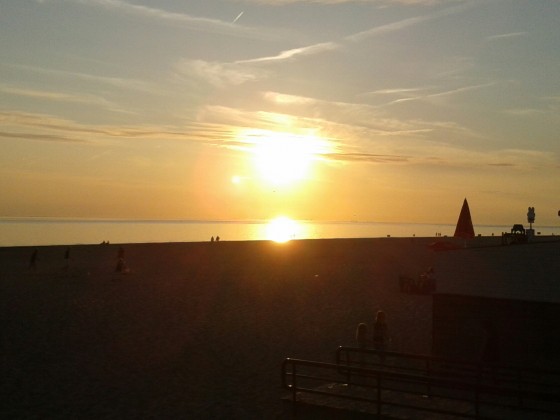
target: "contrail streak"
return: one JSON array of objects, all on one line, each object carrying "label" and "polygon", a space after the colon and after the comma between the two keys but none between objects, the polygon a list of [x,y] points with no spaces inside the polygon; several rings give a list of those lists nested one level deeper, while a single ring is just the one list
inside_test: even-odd
[{"label": "contrail streak", "polygon": [[242,11],[242,13],[241,11],[233,21],[232,23],[236,23],[240,17],[244,14],[244,11]]}]

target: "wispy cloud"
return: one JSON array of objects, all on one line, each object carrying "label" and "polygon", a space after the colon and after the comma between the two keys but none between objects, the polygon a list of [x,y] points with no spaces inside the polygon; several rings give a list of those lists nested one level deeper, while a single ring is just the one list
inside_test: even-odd
[{"label": "wispy cloud", "polygon": [[157,90],[154,86],[144,81],[131,78],[127,78],[104,76],[80,72],[76,72],[65,70],[9,63],[1,63],[0,65],[26,72],[30,72],[55,77],[62,79],[68,79],[68,78],[96,83],[109,85],[109,86],[140,91],[153,92]]},{"label": "wispy cloud", "polygon": [[60,102],[74,103],[78,104],[95,106],[116,112],[130,113],[126,111],[102,97],[96,95],[82,94],[74,94],[32,89],[26,88],[21,88],[8,85],[0,84],[0,92],[5,94],[28,97],[36,99]]},{"label": "wispy cloud", "polygon": [[[306,46],[282,51],[275,55],[245,60],[241,62],[249,63],[270,62],[286,60],[301,56],[308,56],[338,49],[344,47],[346,42],[360,42],[372,37],[402,30],[429,21],[462,12],[472,5],[470,3],[466,3],[461,5],[445,8],[430,14],[413,17],[383,25],[377,26],[370,29],[346,36],[338,42],[334,41],[323,42]],[[418,4],[426,4],[426,2],[418,2]],[[410,4],[416,3],[411,0]]]},{"label": "wispy cloud", "polygon": [[295,95],[285,94],[277,92],[268,91],[263,93],[263,98],[268,101],[278,104],[298,104],[302,105],[311,104],[315,103],[315,100],[311,98]]},{"label": "wispy cloud", "polygon": [[57,142],[68,143],[82,143],[86,142],[83,139],[67,137],[65,136],[50,134],[24,133],[17,133],[2,131],[0,131],[0,138],[11,139],[19,139],[39,141]]},{"label": "wispy cloud", "polygon": [[382,89],[370,92],[363,93],[362,95],[397,95],[408,94],[416,92],[425,91],[426,89],[430,89],[434,87],[430,87],[426,88],[424,87],[418,87],[414,88],[394,88]]},{"label": "wispy cloud", "polygon": [[273,56],[263,57],[245,60],[238,61],[238,63],[257,63],[279,61],[286,60],[294,58],[298,56],[307,56],[322,53],[322,52],[334,50],[340,47],[340,44],[333,42],[325,42],[304,47],[296,48],[288,50],[283,51],[278,54]]},{"label": "wispy cloud", "polygon": [[347,36],[344,40],[355,42],[359,42],[369,38],[387,33],[394,32],[434,19],[436,15],[427,15],[423,16],[420,16],[408,18],[403,20],[379,26]]},{"label": "wispy cloud", "polygon": [[545,151],[522,149],[504,149],[499,151],[499,159],[495,158],[496,153],[482,161],[489,166],[502,167],[513,167],[521,169],[534,169],[548,167],[554,167],[558,165],[558,160],[554,153]]},{"label": "wispy cloud", "polygon": [[[134,126],[114,125],[90,125],[45,114],[26,113],[15,111],[6,111],[0,112],[0,125],[4,128],[0,133],[0,137],[10,139],[70,142],[84,142],[90,145],[99,145],[109,139],[127,141],[133,141],[137,139],[150,139],[204,143],[210,145],[221,146],[227,141],[231,141],[235,134],[235,128],[240,125],[243,113],[239,111],[237,117],[233,115],[234,110],[230,113],[211,110],[208,116],[200,118],[196,121],[187,121],[179,127],[173,127],[154,125],[138,125]],[[253,114],[246,114],[246,126],[250,126],[251,118],[255,118]]]},{"label": "wispy cloud", "polygon": [[[483,89],[492,86],[496,84],[495,82],[486,83],[466,86],[457,87],[453,89],[449,89],[444,91],[436,92],[432,93],[408,96],[391,101],[387,105],[397,104],[411,101],[426,100],[437,98],[450,96],[459,94],[471,91]],[[424,91],[424,88],[419,88],[417,89],[411,89],[407,90],[411,93]],[[407,93],[406,89],[401,90],[395,90],[395,93]]]},{"label": "wispy cloud", "polygon": [[308,118],[316,124],[343,124],[357,128],[370,130],[370,133],[379,136],[390,136],[398,134],[411,134],[425,131],[427,125],[412,123],[406,121],[388,117],[381,113],[378,108],[367,104],[359,104],[343,102],[329,101],[293,95],[285,95],[275,92],[267,92],[263,94],[263,98],[280,106],[289,106],[289,111],[302,118]]},{"label": "wispy cloud", "polygon": [[528,108],[512,108],[502,111],[506,114],[520,117],[531,116],[537,115],[546,113],[542,109]]},{"label": "wispy cloud", "polygon": [[[326,161],[336,162],[385,164],[474,166],[532,168],[538,163],[544,165],[557,165],[557,159],[553,153],[543,153],[535,151],[495,151],[491,153],[467,149],[460,146],[434,140],[438,132],[441,138],[454,138],[457,134],[463,137],[477,135],[454,122],[391,119],[379,114],[377,110],[365,105],[331,103],[305,98],[285,96],[271,92],[264,95],[286,104],[286,110],[293,110],[295,114],[277,112],[251,111],[223,106],[206,106],[201,108],[195,120],[186,121],[179,127],[148,125],[130,127],[113,125],[88,125],[47,115],[15,112],[0,112],[0,123],[3,127],[0,137],[8,140],[35,141],[78,142],[97,147],[109,139],[132,142],[136,139],[164,139],[172,141],[201,143],[211,146],[246,152],[250,146],[250,140],[239,138],[238,133],[248,128],[276,132],[286,130],[296,135],[304,135],[311,132],[329,142],[332,146],[321,157]],[[297,115],[294,104],[298,104],[302,107],[312,105],[314,116]]]},{"label": "wispy cloud", "polygon": [[480,138],[479,134],[453,121],[431,121],[419,119],[403,119],[390,116],[384,111],[383,107],[359,103],[335,102],[291,95],[285,95],[274,92],[267,92],[262,95],[265,100],[272,102],[279,106],[284,106],[293,113],[303,118],[307,118],[318,126],[332,127],[334,133],[344,132],[346,137],[356,139],[367,137],[372,139],[391,138],[394,142],[396,138],[402,141],[427,139],[440,133],[442,138],[449,135],[473,138]]},{"label": "wispy cloud", "polygon": [[[479,166],[489,162],[486,155],[433,140],[433,136],[439,132],[441,137],[448,138],[459,134],[464,136],[477,135],[454,122],[411,120],[407,121],[385,118],[379,115],[370,107],[339,103],[330,104],[332,109],[324,111],[320,105],[328,105],[321,101],[314,101],[310,98],[302,98],[279,95],[269,92],[267,96],[288,105],[293,114],[256,111],[248,111],[222,106],[207,106],[201,109],[197,119],[199,126],[198,138],[210,145],[241,151],[248,151],[252,144],[251,139],[240,138],[235,133],[247,128],[274,132],[285,130],[295,134],[303,134],[311,132],[330,143],[329,151],[321,155],[322,161],[335,163],[388,164],[399,164],[433,166],[462,166],[468,163],[462,156],[468,155],[472,160],[470,166],[476,161]],[[317,116],[296,115],[299,110],[293,108],[299,106],[312,105]],[[211,131],[207,132],[208,127],[212,127]]]},{"label": "wispy cloud", "polygon": [[371,37],[393,32],[400,31],[404,29],[418,25],[422,23],[449,16],[462,12],[473,6],[468,2],[466,3],[438,10],[429,14],[412,17],[391,23],[375,27],[349,36],[345,38],[347,40],[357,42]]},{"label": "wispy cloud", "polygon": [[[111,132],[105,128],[80,124],[73,121],[44,114],[40,114],[26,113],[14,111],[0,112],[0,122],[4,128],[3,137],[36,140],[43,140],[69,142],[81,142],[109,137]],[[37,130],[40,130],[42,134],[37,134]]]},{"label": "wispy cloud", "polygon": [[373,163],[404,163],[409,162],[413,159],[409,156],[395,155],[390,155],[367,153],[330,153],[325,156],[325,158],[335,161],[350,162]]},{"label": "wispy cloud", "polygon": [[529,35],[528,34],[528,32],[511,32],[513,33],[508,33],[490,36],[486,38],[489,41],[501,40],[506,39],[516,38]]},{"label": "wispy cloud", "polygon": [[350,3],[368,3],[382,5],[396,4],[401,5],[423,5],[430,6],[445,3],[456,3],[457,0],[245,0],[246,3],[262,4],[274,6],[279,6],[300,3],[326,4],[328,5]]},{"label": "wispy cloud", "polygon": [[181,24],[190,29],[206,32],[246,38],[267,39],[277,39],[289,36],[289,34],[271,31],[262,32],[262,29],[249,27],[237,24],[236,22],[228,22],[217,19],[193,16],[188,14],[173,12],[138,4],[134,4],[121,0],[66,0],[76,2],[81,4],[100,7],[114,11],[119,11],[127,14],[149,19],[155,19],[167,22]]},{"label": "wispy cloud", "polygon": [[181,75],[188,75],[204,81],[216,87],[222,87],[234,85],[240,85],[247,82],[257,80],[266,77],[267,73],[263,70],[250,67],[241,62],[233,63],[228,63],[210,62],[202,60],[196,60],[182,59],[176,66],[176,71]]}]

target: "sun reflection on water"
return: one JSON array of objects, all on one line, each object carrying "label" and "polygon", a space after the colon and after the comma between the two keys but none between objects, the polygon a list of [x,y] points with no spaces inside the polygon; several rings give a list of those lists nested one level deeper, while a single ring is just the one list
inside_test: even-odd
[{"label": "sun reflection on water", "polygon": [[304,237],[304,225],[287,217],[281,216],[270,221],[266,227],[266,238],[275,242],[282,243],[287,242],[293,239]]}]

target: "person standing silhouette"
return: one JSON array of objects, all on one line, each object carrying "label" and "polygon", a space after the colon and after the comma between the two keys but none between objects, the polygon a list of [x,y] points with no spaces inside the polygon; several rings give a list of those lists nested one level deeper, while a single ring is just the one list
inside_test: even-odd
[{"label": "person standing silhouette", "polygon": [[126,264],[125,263],[124,256],[125,252],[123,247],[119,247],[117,259],[117,264],[115,270],[115,272],[121,272],[121,273],[125,271]]},{"label": "person standing silhouette", "polygon": [[70,247],[67,247],[65,251],[64,257],[65,263],[64,270],[67,271],[68,271],[69,267],[70,253]]},{"label": "person standing silhouette", "polygon": [[33,270],[36,270],[36,265],[38,257],[38,250],[35,248],[31,255],[30,259],[29,268]]},{"label": "person standing silhouette", "polygon": [[356,334],[356,343],[359,349],[360,348],[366,348],[368,343],[367,334],[367,325],[364,323],[359,323],[357,327]]},{"label": "person standing silhouette", "polygon": [[386,351],[389,339],[389,335],[388,328],[386,321],[386,314],[381,310],[379,310],[376,315],[376,318],[373,327],[373,343],[375,350]]}]

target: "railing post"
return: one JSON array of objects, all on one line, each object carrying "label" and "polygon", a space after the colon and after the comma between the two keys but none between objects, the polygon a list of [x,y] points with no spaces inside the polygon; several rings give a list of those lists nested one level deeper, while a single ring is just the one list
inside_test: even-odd
[{"label": "railing post", "polygon": [[292,362],[292,408],[293,416],[296,417],[297,413],[297,381],[296,364]]},{"label": "railing post", "polygon": [[380,418],[382,409],[381,404],[381,380],[378,373],[377,378],[377,417]]},{"label": "railing post", "polygon": [[479,405],[479,393],[480,385],[481,384],[477,383],[475,389],[475,419],[479,419],[480,414]]},{"label": "railing post", "polygon": [[428,379],[427,390],[427,396],[430,397],[431,395],[431,366],[430,359],[426,359],[426,371]]},{"label": "railing post", "polygon": [[516,368],[518,387],[518,403],[520,407],[523,407],[524,403],[523,402],[523,381],[522,377],[521,370],[520,368]]},{"label": "railing post", "polygon": [[348,386],[350,386],[351,380],[351,375],[350,356],[350,351],[347,350],[345,351],[346,355],[346,369],[347,375],[346,373],[347,379],[346,377]]}]

